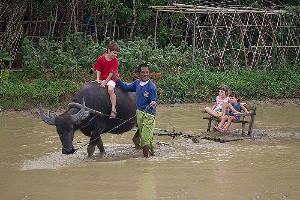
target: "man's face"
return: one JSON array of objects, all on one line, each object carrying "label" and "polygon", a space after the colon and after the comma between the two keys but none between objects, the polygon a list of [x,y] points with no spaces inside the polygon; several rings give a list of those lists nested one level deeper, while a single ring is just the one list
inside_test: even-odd
[{"label": "man's face", "polygon": [[141,67],[141,72],[140,70],[139,77],[142,82],[143,82],[147,81],[149,78],[149,71],[148,67]]}]

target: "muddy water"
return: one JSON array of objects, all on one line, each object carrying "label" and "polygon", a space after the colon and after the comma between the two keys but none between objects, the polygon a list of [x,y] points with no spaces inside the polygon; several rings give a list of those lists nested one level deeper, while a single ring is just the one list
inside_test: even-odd
[{"label": "muddy water", "polygon": [[[135,132],[131,131],[120,135],[105,134],[103,138],[107,154],[101,157],[97,150],[94,157],[88,159],[85,149],[80,149],[76,154],[67,156],[60,153],[61,145],[54,127],[44,124],[40,119],[19,117],[14,113],[0,115],[0,178],[0,199],[22,199],[26,200],[55,199],[73,200],[92,199],[187,199],[218,200],[229,199],[233,200],[248,199],[252,200],[265,199],[300,199],[300,139],[299,108],[285,108],[259,105],[253,134],[268,134],[268,138],[257,140],[239,141],[227,143],[221,143],[205,140],[195,143],[190,139],[181,137],[171,138],[167,136],[154,136],[156,156],[146,159],[142,158],[142,151],[133,149],[131,138]],[[168,106],[158,107],[156,124],[158,128],[172,130],[175,125],[176,132],[182,131],[186,134],[203,134],[206,129],[207,122],[202,120],[201,105]],[[78,131],[74,140],[76,148],[84,144],[89,140]],[[237,125],[232,125],[231,130],[236,133],[241,128]]]}]

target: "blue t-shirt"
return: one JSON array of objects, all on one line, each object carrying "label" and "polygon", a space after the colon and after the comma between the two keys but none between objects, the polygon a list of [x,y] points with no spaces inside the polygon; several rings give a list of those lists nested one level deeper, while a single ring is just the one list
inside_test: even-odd
[{"label": "blue t-shirt", "polygon": [[[239,101],[237,104],[238,105],[235,105],[231,104],[236,111],[241,112],[241,105]],[[233,112],[230,108],[229,111],[227,115],[229,116],[233,116]],[[235,117],[238,121],[240,118],[240,116],[235,116]]]},{"label": "blue t-shirt", "polygon": [[[136,92],[136,106],[140,111],[144,111],[151,101],[156,101],[157,103],[157,92],[155,84],[150,80],[149,79],[148,83],[143,86],[140,85],[140,79],[135,80],[133,83],[127,84],[118,79],[117,82],[124,91],[131,92]],[[147,110],[147,113],[154,115],[156,114],[155,111],[155,110],[152,106],[151,108]]]}]

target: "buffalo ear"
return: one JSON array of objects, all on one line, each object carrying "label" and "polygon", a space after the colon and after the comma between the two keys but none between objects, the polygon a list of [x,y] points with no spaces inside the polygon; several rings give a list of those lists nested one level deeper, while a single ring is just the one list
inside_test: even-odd
[{"label": "buffalo ear", "polygon": [[49,111],[49,117],[46,116],[42,108],[42,107],[41,103],[39,108],[41,117],[43,120],[45,122],[50,125],[55,125],[55,118]]}]

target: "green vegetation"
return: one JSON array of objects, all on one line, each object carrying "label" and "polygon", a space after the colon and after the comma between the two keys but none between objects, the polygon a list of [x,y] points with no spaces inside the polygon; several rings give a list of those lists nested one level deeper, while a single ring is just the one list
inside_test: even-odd
[{"label": "green vegetation", "polygon": [[81,84],[76,84],[70,80],[60,81],[55,81],[39,79],[36,79],[29,82],[25,82],[21,81],[22,79],[21,74],[12,74],[12,78],[9,84],[1,84],[0,89],[1,92],[0,99],[1,104],[0,105],[1,108],[13,108],[24,109],[38,106],[40,102],[42,102],[47,105],[51,106],[64,105],[73,98],[69,98],[80,89]]},{"label": "green vegetation", "polygon": [[[217,93],[219,85],[226,84],[233,90],[238,91],[245,100],[255,99],[260,100],[266,98],[300,98],[300,70],[299,66],[290,66],[286,60],[280,60],[269,70],[265,70],[264,66],[258,67],[258,70],[251,70],[242,66],[227,66],[225,71],[219,71],[216,69],[210,69],[203,64],[201,56],[197,56],[194,63],[191,62],[191,56],[192,48],[185,43],[182,43],[177,47],[169,45],[162,49],[156,48],[153,44],[153,38],[149,38],[145,39],[137,38],[133,40],[119,40],[121,51],[118,57],[120,62],[119,71],[121,78],[126,81],[132,81],[137,77],[135,74],[137,66],[141,63],[149,63],[151,68],[151,77],[157,84],[160,103],[173,103],[194,102],[213,101]],[[41,101],[41,104],[53,107],[65,105],[69,102],[82,85],[96,78],[96,73],[93,66],[99,56],[105,53],[107,44],[99,44],[89,40],[83,40],[80,34],[66,35],[64,42],[60,42],[41,40],[36,44],[25,38],[23,42],[23,66],[24,72],[19,72],[11,73],[8,82],[1,79],[0,92],[0,108],[4,109],[9,108],[14,108],[23,109],[37,107]]]},{"label": "green vegetation", "polygon": [[166,76],[158,81],[158,86],[160,90],[159,96],[162,101],[170,103],[179,102],[177,103],[186,102],[194,102],[213,101],[218,92],[218,87],[222,84],[226,84],[233,90],[239,92],[243,99],[254,99],[259,100],[267,98],[300,98],[300,73],[291,68],[286,68],[283,66],[279,68],[277,68],[271,71],[255,70],[257,71],[250,71],[242,69],[234,69],[224,72],[213,72],[197,68],[191,69],[175,77],[173,76]]}]

